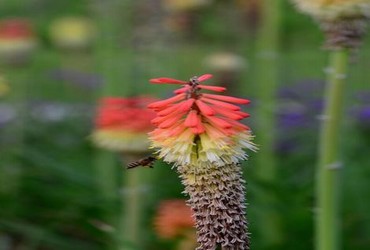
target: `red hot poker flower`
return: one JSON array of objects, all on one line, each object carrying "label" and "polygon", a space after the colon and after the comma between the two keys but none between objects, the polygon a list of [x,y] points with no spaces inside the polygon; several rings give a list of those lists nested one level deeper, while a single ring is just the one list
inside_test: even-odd
[{"label": "red hot poker flower", "polygon": [[247,231],[247,222],[245,212],[245,186],[239,161],[248,157],[242,148],[255,150],[250,129],[239,121],[250,115],[241,111],[239,104],[248,104],[249,100],[217,94],[202,93],[203,90],[222,92],[227,89],[217,86],[207,86],[200,83],[211,78],[211,74],[206,74],[199,77],[192,77],[188,82],[169,78],[159,78],[150,80],[151,83],[160,84],[168,83],[182,85],[179,89],[174,91],[175,96],[164,100],[152,103],[148,107],[156,111],[157,117],[151,121],[157,128],[149,134],[153,147],[158,149],[159,157],[170,163],[174,163],[185,187],[185,191],[190,197],[187,203],[191,206],[196,223],[198,249],[216,249],[218,245],[225,249],[249,249],[249,239]]},{"label": "red hot poker flower", "polygon": [[202,89],[217,92],[223,92],[227,89],[223,87],[205,85],[199,84],[211,78],[212,74],[206,74],[199,77],[193,77],[188,81],[178,80],[164,77],[149,80],[152,84],[175,84],[182,85],[182,87],[174,91],[175,96],[167,99],[149,104],[148,107],[157,113],[157,117],[151,121],[157,127],[154,131],[150,133],[151,139],[155,148],[159,148],[160,157],[168,162],[172,162],[178,165],[183,165],[205,163],[212,163],[220,166],[225,164],[236,163],[241,159],[245,159],[246,155],[242,148],[248,148],[254,150],[255,146],[251,141],[252,137],[249,128],[238,121],[250,116],[246,113],[241,111],[239,104],[247,104],[251,101],[245,99],[215,94],[201,93]]}]

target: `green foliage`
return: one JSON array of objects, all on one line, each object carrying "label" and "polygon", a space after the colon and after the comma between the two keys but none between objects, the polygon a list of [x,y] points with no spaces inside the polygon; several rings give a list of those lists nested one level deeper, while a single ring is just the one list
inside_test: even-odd
[{"label": "green foliage", "polygon": [[[89,140],[97,98],[103,91],[105,81],[113,82],[112,92],[127,93],[155,93],[160,97],[168,96],[172,90],[171,86],[165,87],[167,91],[159,93],[159,88],[146,83],[147,79],[166,75],[181,79],[205,73],[207,68],[203,63],[204,58],[213,52],[226,51],[239,52],[248,60],[249,68],[244,71],[238,87],[240,96],[254,97],[253,89],[257,83],[252,73],[255,68],[253,31],[243,20],[244,11],[226,1],[219,1],[198,11],[192,36],[177,37],[171,34],[163,40],[164,33],[148,32],[155,29],[155,23],[145,23],[145,8],[135,8],[133,23],[122,23],[130,14],[124,7],[113,14],[121,15],[101,23],[103,19],[90,9],[93,1],[81,0],[77,1],[20,0],[0,2],[1,18],[13,16],[27,17],[34,23],[41,44],[29,64],[13,67],[0,65],[0,74],[6,78],[11,92],[0,100],[0,247],[11,245],[9,249],[113,249],[117,219],[121,212],[120,196],[123,192],[121,176],[125,170],[119,163],[119,156],[109,152],[106,163],[113,164],[113,184],[112,199],[107,200],[99,189],[99,177],[96,171],[97,154],[103,153],[92,146]],[[313,248],[313,223],[314,209],[313,185],[318,127],[314,125],[279,131],[278,139],[291,138],[295,147],[293,151],[277,151],[277,164],[279,183],[265,183],[252,174],[256,161],[253,155],[245,165],[244,173],[248,183],[248,215],[252,235],[253,249],[258,250],[264,241],[258,232],[257,214],[265,209],[254,205],[256,190],[262,187],[274,191],[279,201],[274,209],[283,217],[283,229],[288,237],[281,245],[272,249],[292,249],[308,250]],[[370,222],[369,212],[370,204],[366,191],[370,189],[370,162],[368,154],[370,147],[370,129],[359,126],[350,114],[353,107],[355,91],[363,90],[367,87],[369,60],[369,40],[365,41],[364,48],[357,54],[358,64],[353,66],[346,97],[347,111],[342,153],[344,165],[343,178],[343,249],[365,250],[369,248]],[[322,36],[312,20],[297,12],[286,2],[283,20],[281,62],[279,74],[279,88],[294,86],[298,81],[308,79],[324,79],[323,67],[327,56],[320,49]],[[183,197],[182,188],[177,173],[166,164],[158,162],[153,169],[145,169],[149,177],[145,192],[146,201],[142,216],[142,240],[145,250],[174,249],[177,241],[160,239],[153,229],[153,218],[161,200]],[[94,48],[88,51],[68,52],[55,49],[48,39],[48,28],[51,21],[62,15],[90,15],[97,23],[98,28],[115,25],[109,32],[120,33],[112,39],[100,35]],[[54,77],[53,72],[59,69],[76,71],[84,75],[103,79],[96,85],[85,84],[84,78],[66,74],[63,78]],[[137,46],[136,33],[147,35],[145,43],[156,46],[144,48]],[[253,129],[253,118],[259,114],[253,113],[253,105],[264,105],[252,98],[252,105],[246,109],[253,114],[248,122]],[[278,115],[286,103],[279,101],[274,110]],[[309,107],[298,98],[293,103]],[[113,74],[102,77],[113,67]],[[317,123],[319,113],[310,120]],[[136,5],[145,5],[145,1],[136,1]],[[147,29],[137,29],[144,22]],[[122,20],[112,24],[112,20]]]}]

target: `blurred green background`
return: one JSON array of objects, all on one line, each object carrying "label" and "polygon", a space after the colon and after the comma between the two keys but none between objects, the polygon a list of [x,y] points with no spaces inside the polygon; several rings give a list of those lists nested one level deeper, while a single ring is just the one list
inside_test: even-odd
[{"label": "blurred green background", "polygon": [[[126,205],[121,198],[133,190],[125,187],[125,170],[118,155],[94,147],[89,137],[95,127],[93,123],[98,98],[106,96],[131,96],[141,94],[149,94],[159,97],[168,97],[175,87],[150,85],[148,79],[163,76],[186,80],[191,76],[212,73],[216,83],[226,84],[229,94],[250,99],[252,103],[245,110],[252,114],[247,123],[255,132],[257,141],[266,135],[271,135],[269,162],[274,164],[274,176],[271,180],[258,170],[262,161],[253,152],[243,171],[247,182],[248,217],[252,241],[252,249],[313,249],[313,221],[315,210],[313,185],[317,154],[318,130],[323,103],[323,94],[327,53],[322,49],[323,37],[317,25],[308,17],[297,12],[289,1],[283,0],[269,15],[265,15],[261,1],[241,1],[212,0],[206,1],[112,0],[77,0],[73,1],[53,0],[0,1],[0,21],[19,18],[31,25],[33,35],[25,35],[25,45],[32,40],[32,45],[18,52],[0,31],[1,60],[0,73],[0,250],[21,249],[176,249],[179,239],[163,239],[157,235],[153,227],[153,219],[162,200],[184,198],[181,185],[175,170],[163,163],[156,163],[155,169],[134,169],[140,173],[141,183],[136,192],[143,199],[140,212],[140,243],[121,240],[127,232],[120,230],[118,225]],[[368,84],[370,61],[370,41],[366,38],[361,49],[352,53],[350,71],[347,81],[341,155],[343,161],[341,211],[343,249],[370,250],[370,200],[367,193],[370,189],[370,89]],[[271,116],[265,117],[268,129],[257,128],[259,118],[265,112]],[[260,219],[264,211],[272,212],[277,220]],[[272,202],[259,201],[267,193],[274,198]],[[67,18],[68,23],[64,27],[56,22]]]}]

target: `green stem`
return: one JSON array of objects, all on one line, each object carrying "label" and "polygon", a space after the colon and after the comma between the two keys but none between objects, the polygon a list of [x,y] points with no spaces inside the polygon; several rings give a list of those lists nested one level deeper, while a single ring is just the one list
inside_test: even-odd
[{"label": "green stem", "polygon": [[[145,182],[142,170],[148,170],[144,169],[137,168],[130,170],[124,170],[123,180],[124,186],[124,191],[121,199],[123,212],[121,219],[121,230],[123,240],[129,244],[121,244],[121,248],[118,248],[123,250],[127,249],[127,245],[130,245],[134,247],[139,247],[140,243],[141,221],[140,223],[141,217],[142,208],[145,202],[144,203],[145,198],[143,193],[144,189],[144,182]],[[139,159],[143,156],[135,155],[125,155],[125,162],[131,162]]]},{"label": "green stem", "polygon": [[[117,1],[113,0],[101,1],[93,1],[93,12],[100,32],[96,44],[97,71],[104,77],[104,85],[99,94],[100,97],[116,97],[120,96],[123,97],[128,95],[130,91],[130,87],[132,66],[132,55],[130,41],[131,34],[130,29],[132,25],[131,19],[132,7],[134,1],[130,0]],[[101,197],[106,205],[106,220],[117,228],[114,234],[110,235],[109,249],[124,249],[125,247],[122,239],[126,232],[122,232],[122,218],[125,214],[117,212],[116,201],[119,199],[118,194],[119,183],[116,177],[118,167],[115,157],[112,153],[102,151],[98,151],[96,155],[96,161],[97,182]],[[125,203],[119,205],[123,207],[118,210],[124,210]],[[126,37],[121,37],[123,33]]]},{"label": "green stem", "polygon": [[338,249],[339,215],[339,185],[340,163],[338,159],[339,131],[341,122],[341,118],[343,106],[343,92],[348,60],[348,51],[344,49],[332,51],[330,61],[330,66],[327,78],[326,105],[323,118],[320,139],[319,158],[319,162],[317,170],[316,190],[317,202],[316,231],[316,249],[321,250],[331,250]]},{"label": "green stem", "polygon": [[196,233],[194,229],[190,229],[192,230],[187,230],[184,234],[183,238],[180,241],[176,249],[179,250],[189,250],[196,249],[197,245],[196,237]]},{"label": "green stem", "polygon": [[256,205],[261,208],[258,215],[259,219],[259,233],[266,247],[274,247],[282,243],[283,237],[283,232],[281,228],[281,219],[277,211],[278,204],[278,200],[275,194],[271,188],[266,188],[277,184],[277,172],[276,159],[274,149],[276,129],[275,120],[276,95],[278,82],[279,50],[280,31],[282,11],[282,0],[276,0],[272,1],[266,0],[262,4],[261,23],[257,34],[256,49],[257,52],[256,57],[255,79],[256,85],[256,99],[260,102],[256,107],[256,141],[260,148],[260,153],[256,156],[258,166],[255,171],[257,179],[266,185],[261,186],[256,192]]}]

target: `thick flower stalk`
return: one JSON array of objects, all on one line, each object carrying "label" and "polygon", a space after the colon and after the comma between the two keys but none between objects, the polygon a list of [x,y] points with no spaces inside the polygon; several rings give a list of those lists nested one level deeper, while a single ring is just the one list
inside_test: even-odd
[{"label": "thick flower stalk", "polygon": [[199,77],[193,77],[188,82],[169,78],[159,78],[150,80],[151,83],[166,83],[183,85],[180,89],[174,90],[175,96],[162,101],[151,103],[148,107],[152,109],[157,113],[157,117],[151,121],[158,127],[150,135],[153,147],[158,149],[157,153],[162,160],[175,165],[185,187],[185,193],[191,196],[187,203],[191,206],[196,223],[197,232],[198,250],[212,250],[220,246],[224,249],[249,249],[249,241],[245,211],[245,191],[240,164],[240,160],[245,160],[247,156],[243,149],[257,150],[255,145],[251,142],[253,138],[250,129],[239,121],[249,116],[247,113],[242,112],[238,104],[249,104],[248,100],[244,99],[207,93],[201,93],[202,89],[221,93],[227,89],[222,87],[199,84],[211,78],[211,74],[206,74]]},{"label": "thick flower stalk", "polygon": [[315,220],[316,238],[315,247],[319,250],[334,250],[339,249],[341,236],[340,235],[340,180],[341,167],[340,150],[341,127],[343,108],[343,101],[348,63],[349,49],[357,48],[360,44],[363,36],[365,32],[366,24],[370,16],[370,0],[295,0],[299,8],[303,11],[313,16],[321,25],[326,35],[326,46],[331,49],[329,66],[327,72],[327,84],[325,98],[325,107],[321,122],[321,129],[319,147],[319,154],[318,165],[316,171],[316,222]]},{"label": "thick flower stalk", "polygon": [[326,47],[333,49],[342,48],[357,48],[361,43],[362,38],[365,34],[366,24],[370,16],[370,0],[293,0],[301,11],[310,15],[319,22],[326,36]]}]

